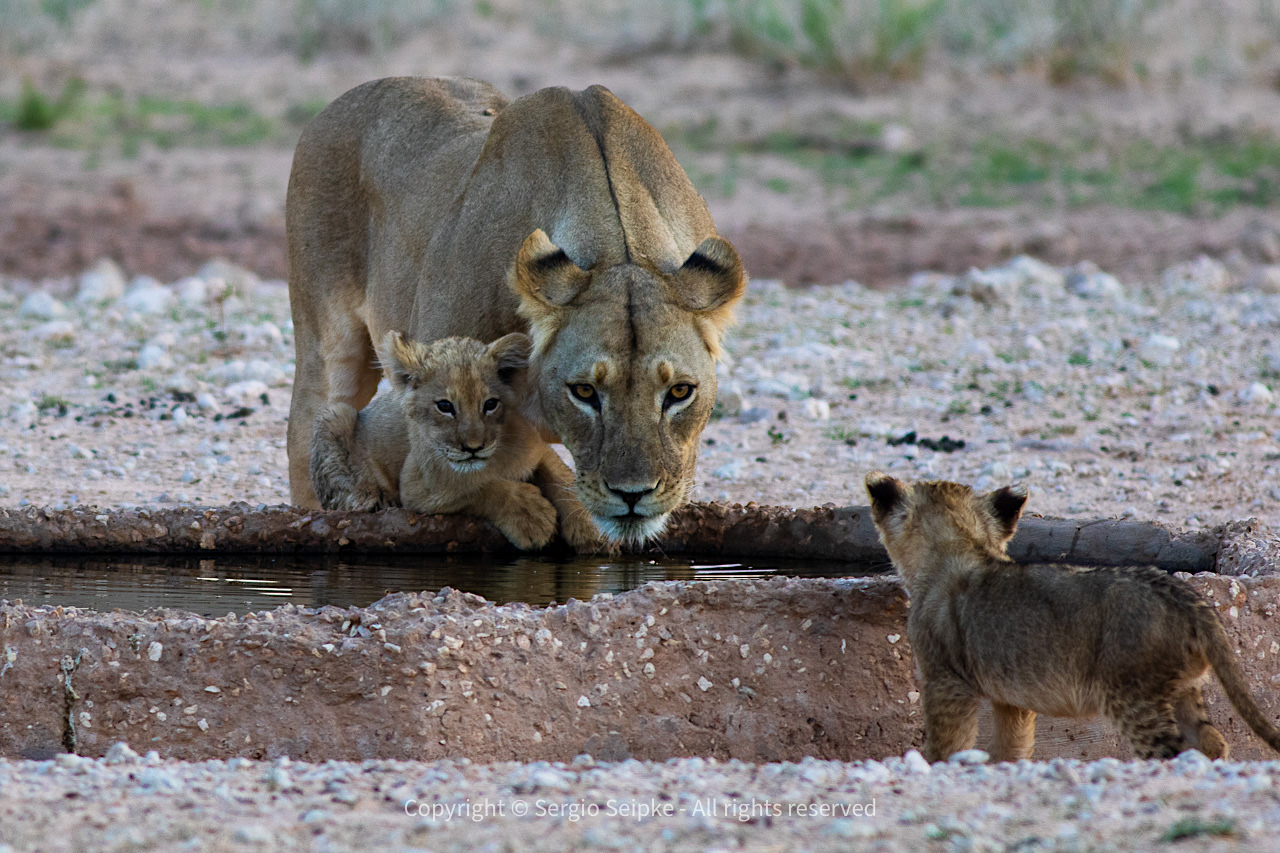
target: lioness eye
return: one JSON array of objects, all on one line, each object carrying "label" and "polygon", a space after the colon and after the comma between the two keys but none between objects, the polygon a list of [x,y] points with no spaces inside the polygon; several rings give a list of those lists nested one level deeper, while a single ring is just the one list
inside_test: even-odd
[{"label": "lioness eye", "polygon": [[693,392],[694,386],[689,383],[680,383],[671,387],[668,391],[666,399],[664,402],[664,408],[669,406],[675,403],[683,401],[689,398]]},{"label": "lioness eye", "polygon": [[596,408],[599,408],[599,401],[596,389],[592,385],[584,383],[574,383],[569,386],[572,394],[578,399],[591,405]]},{"label": "lioness eye", "polygon": [[448,415],[452,415],[455,411],[452,403],[447,400],[437,400],[435,404],[437,409],[442,413]]},{"label": "lioness eye", "polygon": [[486,414],[491,413],[497,409],[500,402],[498,398],[489,398],[483,405],[483,412]]}]

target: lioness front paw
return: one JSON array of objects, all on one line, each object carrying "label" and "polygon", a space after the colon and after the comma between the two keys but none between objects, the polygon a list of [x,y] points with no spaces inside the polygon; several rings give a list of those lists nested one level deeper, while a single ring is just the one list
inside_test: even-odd
[{"label": "lioness front paw", "polygon": [[516,483],[506,507],[508,511],[504,518],[495,519],[495,523],[511,543],[522,550],[534,550],[546,546],[555,535],[557,528],[557,516],[554,506],[541,493],[537,487],[527,483]]},{"label": "lioness front paw", "polygon": [[584,507],[575,501],[566,505],[563,501],[558,508],[560,516],[560,535],[577,553],[603,553],[610,554],[617,553],[619,549],[616,543],[604,537]]}]

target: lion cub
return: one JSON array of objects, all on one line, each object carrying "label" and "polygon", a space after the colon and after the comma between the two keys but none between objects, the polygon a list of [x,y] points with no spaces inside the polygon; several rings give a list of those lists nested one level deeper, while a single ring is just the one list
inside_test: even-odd
[{"label": "lion cub", "polygon": [[327,509],[371,510],[396,505],[426,513],[469,513],[489,519],[521,550],[545,546],[557,533],[557,515],[563,536],[575,549],[597,548],[600,537],[574,494],[572,473],[520,412],[516,384],[527,367],[531,344],[526,334],[510,334],[487,345],[473,339],[453,337],[426,344],[404,339],[398,331],[388,332],[379,357],[389,369],[392,389],[376,397],[363,411],[342,403],[331,405],[317,417],[309,470],[322,506]]},{"label": "lion cub", "polygon": [[1212,667],[1239,716],[1271,747],[1280,751],[1280,734],[1253,700],[1224,630],[1211,605],[1185,583],[1153,567],[1088,568],[1048,564],[1018,565],[1007,556],[1006,545],[1014,534],[1028,491],[1018,485],[979,495],[966,485],[941,481],[905,484],[878,471],[865,477],[875,526],[909,593],[908,633],[922,677],[927,759],[934,762],[975,744],[979,698],[991,699],[996,729],[990,755],[996,761],[1025,759],[1033,753],[1035,714],[1075,717],[1103,714],[1126,736],[1139,758],[1170,758],[1193,746],[1210,758],[1227,757],[1228,745],[1207,718],[1200,685]]}]

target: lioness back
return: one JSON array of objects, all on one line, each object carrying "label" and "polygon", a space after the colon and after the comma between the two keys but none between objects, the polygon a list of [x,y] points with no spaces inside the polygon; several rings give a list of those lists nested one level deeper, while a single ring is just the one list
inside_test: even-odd
[{"label": "lioness back", "polygon": [[307,465],[315,414],[327,403],[364,407],[376,389],[372,342],[396,328],[423,342],[456,335],[489,340],[526,331],[535,339],[527,413],[544,433],[561,439],[575,460],[577,496],[592,522],[615,542],[654,537],[693,489],[699,438],[713,406],[721,338],[745,286],[745,273],[735,249],[717,235],[706,205],[655,129],[605,88],[545,89],[510,103],[488,85],[473,80],[393,78],[356,87],[320,114],[300,138],[290,179],[287,218],[297,369],[289,425],[290,478],[293,500],[306,506],[315,499]]}]

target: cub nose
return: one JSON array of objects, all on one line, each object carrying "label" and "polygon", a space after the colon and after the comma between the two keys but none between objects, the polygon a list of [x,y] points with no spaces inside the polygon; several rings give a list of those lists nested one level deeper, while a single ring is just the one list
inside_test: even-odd
[{"label": "cub nose", "polygon": [[460,447],[463,452],[471,454],[474,454],[483,448],[483,444],[480,444],[473,446],[464,441],[460,443]]},{"label": "cub nose", "polygon": [[637,490],[626,490],[610,487],[611,491],[627,504],[630,511],[634,512],[635,508],[639,501],[649,494],[654,491],[654,487]]}]

